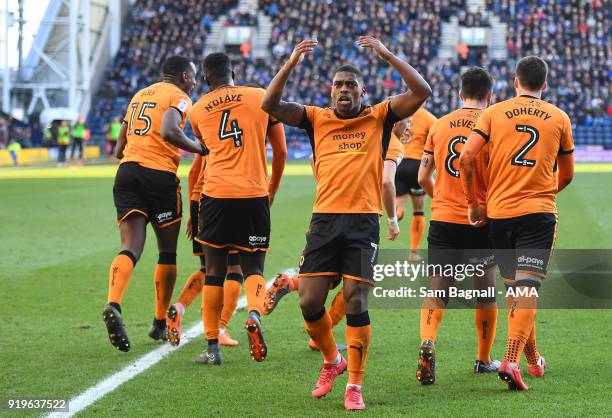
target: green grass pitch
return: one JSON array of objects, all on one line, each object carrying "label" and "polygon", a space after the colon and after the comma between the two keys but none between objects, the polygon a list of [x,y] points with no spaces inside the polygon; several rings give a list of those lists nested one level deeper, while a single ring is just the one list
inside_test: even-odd
[{"label": "green grass pitch", "polygon": [[[129,354],[120,353],[110,345],[100,315],[106,299],[108,266],[120,246],[111,191],[115,166],[96,166],[70,169],[0,169],[0,204],[3,219],[0,235],[0,291],[2,306],[0,397],[40,398],[44,397],[71,398],[158,346],[146,336],[154,312],[153,272],[157,254],[153,231],[124,298],[124,313],[133,348]],[[364,393],[368,409],[362,416],[609,416],[612,406],[612,358],[610,354],[612,312],[608,310],[541,310],[537,317],[539,346],[549,365],[543,380],[526,377],[529,393],[509,393],[495,375],[474,375],[471,370],[476,350],[472,311],[454,310],[447,312],[438,337],[437,382],[433,387],[420,387],[414,379],[418,345],[418,310],[371,310],[373,329]],[[202,337],[177,350],[162,361],[81,412],[80,416],[269,416],[320,416],[343,415],[342,398],[346,374],[339,378],[334,392],[319,401],[309,396],[321,364],[320,354],[309,351],[296,296],[292,293],[264,323],[269,350],[267,361],[257,364],[249,358],[246,337],[241,329],[246,313],[238,311],[228,329],[241,345],[225,350],[223,367],[204,367],[193,362],[205,344]],[[559,197],[560,219],[557,248],[612,248],[612,217],[608,216],[612,200],[609,190],[612,179],[611,166],[580,165],[575,180]],[[313,200],[314,183],[306,164],[289,164],[272,212],[272,249],[267,257],[266,278],[286,268],[295,267],[304,244]],[[190,242],[180,236],[176,297],[189,274],[198,267],[197,260],[190,255]],[[503,357],[506,327],[504,311],[500,312],[494,356]],[[399,242],[381,241],[383,248],[404,248],[409,240],[410,222],[404,219]],[[199,300],[187,312],[185,329],[200,320]],[[183,162],[181,173],[185,190],[187,162]],[[336,328],[337,339],[344,340],[342,323]]]}]

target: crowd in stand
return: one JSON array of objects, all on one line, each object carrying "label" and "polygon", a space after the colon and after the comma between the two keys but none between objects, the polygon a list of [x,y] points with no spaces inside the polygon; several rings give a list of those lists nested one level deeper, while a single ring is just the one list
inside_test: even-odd
[{"label": "crowd in stand", "polygon": [[[369,102],[377,102],[402,90],[400,76],[370,51],[361,51],[354,43],[357,36],[368,33],[377,36],[396,53],[416,67],[428,80],[434,91],[426,106],[436,115],[443,115],[461,104],[458,96],[459,76],[462,64],[486,66],[495,78],[495,101],[514,96],[512,69],[517,58],[531,53],[545,57],[550,66],[549,88],[545,98],[565,109],[576,124],[597,124],[607,120],[612,114],[610,103],[609,27],[610,13],[605,11],[603,1],[487,0],[487,9],[508,24],[508,60],[494,61],[485,53],[468,56],[467,62],[458,59],[442,63],[436,58],[443,21],[457,15],[460,24],[471,26],[489,25],[489,16],[485,11],[467,12],[464,0],[443,0],[421,1],[413,0],[371,1],[328,0],[308,2],[293,0],[259,0],[259,10],[270,17],[273,29],[270,43],[271,59],[264,62],[247,57],[237,61],[236,76],[242,82],[266,86],[290,53],[295,44],[306,37],[316,37],[320,43],[313,55],[297,68],[288,85],[287,99],[322,106],[329,104],[330,74],[340,63],[356,64],[364,73]],[[206,38],[216,17],[228,13],[227,25],[256,25],[255,15],[237,13],[233,8],[238,1],[227,0],[204,2],[192,0],[139,0],[131,10],[119,53],[103,87],[94,112],[99,119],[108,121],[122,112],[132,94],[140,88],[159,79],[160,64],[165,57],[172,54],[183,54],[197,62],[201,61]],[[203,94],[207,88],[202,82],[195,95]]]}]

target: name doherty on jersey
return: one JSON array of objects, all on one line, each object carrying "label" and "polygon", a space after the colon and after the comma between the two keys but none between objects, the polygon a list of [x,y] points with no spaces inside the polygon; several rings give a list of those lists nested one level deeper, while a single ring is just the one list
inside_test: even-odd
[{"label": "name doherty on jersey", "polygon": [[506,117],[509,119],[523,115],[529,115],[541,118],[545,120],[545,121],[553,117],[548,113],[544,111],[530,107],[521,107],[517,108],[505,112]]}]

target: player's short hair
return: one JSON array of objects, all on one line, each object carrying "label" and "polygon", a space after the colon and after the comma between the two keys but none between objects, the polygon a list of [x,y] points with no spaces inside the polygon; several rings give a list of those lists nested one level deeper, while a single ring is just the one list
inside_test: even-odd
[{"label": "player's short hair", "polygon": [[360,70],[357,68],[351,65],[347,64],[339,66],[335,69],[332,76],[335,76],[337,73],[342,72],[347,72],[355,74],[359,79],[363,80],[363,76]]},{"label": "player's short hair", "polygon": [[478,67],[471,67],[461,75],[461,90],[466,99],[484,100],[491,90],[493,85],[493,78],[484,68]]},{"label": "player's short hair", "polygon": [[179,77],[185,72],[188,72],[193,69],[191,61],[187,58],[183,56],[176,55],[168,58],[163,62],[162,67],[163,74],[166,76]]},{"label": "player's short hair", "polygon": [[532,91],[540,90],[544,85],[546,81],[548,70],[547,63],[542,59],[536,56],[528,56],[519,60],[516,65],[516,76],[523,87]]},{"label": "player's short hair", "polygon": [[206,76],[211,78],[218,79],[222,79],[226,77],[231,74],[232,70],[232,65],[229,56],[224,53],[218,52],[216,53],[212,53],[206,56],[203,62],[203,70]]}]

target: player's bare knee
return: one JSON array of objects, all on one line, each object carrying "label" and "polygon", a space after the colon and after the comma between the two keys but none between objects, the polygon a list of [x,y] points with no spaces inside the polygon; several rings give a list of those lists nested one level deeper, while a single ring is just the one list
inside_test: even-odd
[{"label": "player's bare knee", "polygon": [[413,208],[414,213],[415,212],[423,212],[425,208],[425,195],[421,195],[423,196],[411,196]]},{"label": "player's bare knee", "polygon": [[250,252],[242,251],[239,257],[241,270],[244,277],[248,277],[254,275],[263,276],[263,271],[265,259],[265,252],[261,251]]},{"label": "player's bare knee", "polygon": [[368,310],[368,300],[369,286],[364,283],[356,282],[344,286],[344,300],[345,310],[347,314],[359,314]]},{"label": "player's bare knee", "polygon": [[236,264],[238,265],[228,265],[227,268],[227,274],[236,274],[243,275],[242,269],[241,269],[240,265]]},{"label": "player's bare knee", "polygon": [[303,315],[305,316],[314,315],[324,309],[325,299],[319,295],[314,294],[313,292],[300,294],[299,304]]}]

